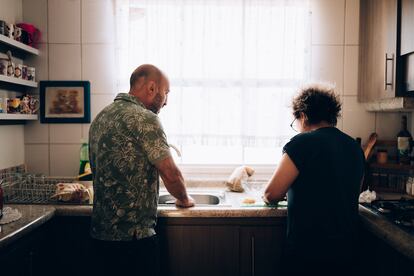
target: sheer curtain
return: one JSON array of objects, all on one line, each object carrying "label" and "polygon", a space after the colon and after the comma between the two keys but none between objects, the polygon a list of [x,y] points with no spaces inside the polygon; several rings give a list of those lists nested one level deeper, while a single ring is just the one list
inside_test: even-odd
[{"label": "sheer curtain", "polygon": [[167,106],[161,111],[160,116],[169,141],[181,149],[183,157],[177,161],[188,164],[201,163],[247,163],[264,164],[277,162],[281,147],[294,134],[289,125],[292,119],[290,108],[291,99],[297,88],[309,77],[310,51],[310,16],[308,0],[129,0],[114,0],[116,8],[118,87],[120,91],[129,91],[129,75],[139,64],[148,63],[156,65],[166,73],[170,80],[170,93]]}]

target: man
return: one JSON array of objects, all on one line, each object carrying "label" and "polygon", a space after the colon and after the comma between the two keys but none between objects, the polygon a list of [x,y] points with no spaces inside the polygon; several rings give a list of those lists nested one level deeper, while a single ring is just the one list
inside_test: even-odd
[{"label": "man", "polygon": [[156,224],[159,186],[159,173],[168,191],[176,198],[176,205],[180,207],[190,207],[194,205],[194,201],[187,194],[182,175],[171,156],[165,134],[157,115],[162,107],[166,105],[169,91],[169,82],[165,74],[153,65],[146,64],[138,67],[131,75],[129,94],[123,93],[118,94],[113,103],[103,109],[97,116],[91,125],[89,133],[90,155],[91,168],[93,173],[94,201],[91,228],[91,235],[93,239],[99,266],[104,274],[115,274],[131,273],[137,275],[156,275],[158,268],[157,242],[154,229]]}]

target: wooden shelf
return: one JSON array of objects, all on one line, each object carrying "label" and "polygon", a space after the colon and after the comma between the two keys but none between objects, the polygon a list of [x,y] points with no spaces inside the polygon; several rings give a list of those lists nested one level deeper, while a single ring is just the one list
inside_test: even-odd
[{"label": "wooden shelf", "polygon": [[34,81],[30,81],[13,77],[2,75],[0,75],[0,81],[9,83],[16,84],[29,87],[34,87],[34,88],[38,87],[38,83]]},{"label": "wooden shelf", "polygon": [[388,163],[382,164],[376,163],[373,163],[369,164],[370,168],[377,169],[392,170],[394,171],[407,172],[411,170],[413,170],[414,172],[414,165],[407,165],[395,163]]},{"label": "wooden shelf", "polygon": [[36,120],[38,119],[38,115],[36,114],[14,114],[0,113],[0,120]]},{"label": "wooden shelf", "polygon": [[20,42],[3,35],[0,35],[0,43],[3,43],[25,52],[28,53],[35,55],[39,55],[39,50],[37,49]]}]

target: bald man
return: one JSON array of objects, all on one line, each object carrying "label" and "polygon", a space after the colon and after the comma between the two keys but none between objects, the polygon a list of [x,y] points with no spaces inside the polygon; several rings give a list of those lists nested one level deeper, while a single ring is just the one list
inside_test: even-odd
[{"label": "bald man", "polygon": [[93,174],[94,202],[91,226],[91,235],[94,240],[96,254],[104,273],[112,271],[119,275],[136,271],[142,275],[157,275],[158,267],[158,252],[155,228],[157,216],[157,205],[159,190],[159,175],[163,180],[166,188],[176,199],[176,205],[180,207],[190,207],[194,205],[194,201],[187,195],[182,174],[171,156],[169,146],[161,124],[157,115],[167,103],[169,88],[169,81],[165,74],[153,65],[146,64],[138,67],[132,74],[130,78],[130,93],[121,93],[117,95],[113,103],[104,108],[96,117],[91,125],[89,133],[90,162]]}]

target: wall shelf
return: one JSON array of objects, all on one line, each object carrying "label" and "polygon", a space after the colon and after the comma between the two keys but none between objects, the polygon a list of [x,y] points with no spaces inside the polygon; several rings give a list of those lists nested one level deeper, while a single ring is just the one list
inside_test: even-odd
[{"label": "wall shelf", "polygon": [[0,113],[0,120],[36,120],[38,119],[38,115],[36,114],[14,114]]},{"label": "wall shelf", "polygon": [[0,81],[3,82],[9,83],[16,84],[29,87],[34,87],[35,89],[38,85],[38,83],[34,81],[30,81],[13,77],[6,76],[4,75],[0,75]]},{"label": "wall shelf", "polygon": [[35,55],[39,55],[39,50],[37,49],[20,42],[3,35],[0,35],[0,42],[4,44],[6,44],[13,47],[13,48],[18,49],[27,53],[29,53]]}]

